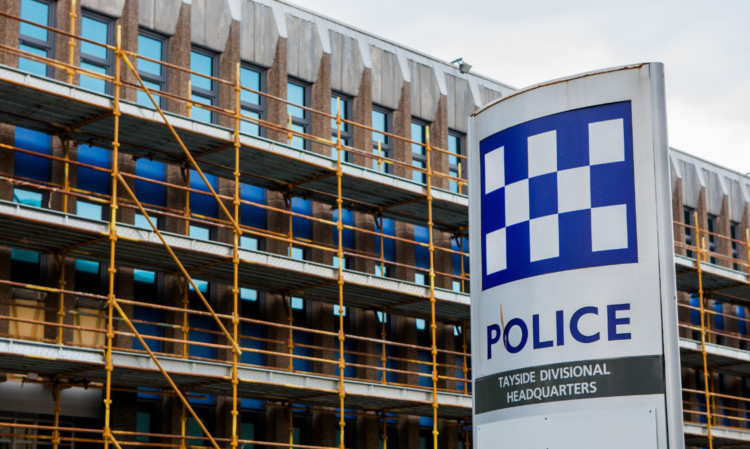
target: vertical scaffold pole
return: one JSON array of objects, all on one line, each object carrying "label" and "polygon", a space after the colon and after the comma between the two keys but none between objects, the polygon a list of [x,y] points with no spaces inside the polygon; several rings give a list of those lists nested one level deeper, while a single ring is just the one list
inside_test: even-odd
[{"label": "vertical scaffold pole", "polygon": [[55,429],[52,436],[53,449],[58,449],[60,441],[60,433],[59,429],[61,408],[60,407],[60,394],[61,390],[59,380],[59,378],[55,377],[54,389],[53,392],[55,401],[54,410],[54,425]]},{"label": "vertical scaffold pole", "polygon": [[[233,201],[235,222],[239,224],[240,220],[239,210],[240,206],[240,176],[239,155],[241,146],[239,137],[241,114],[240,102],[241,94],[240,71],[240,64],[236,64],[235,85],[235,118],[234,141],[235,160],[234,181],[234,196]],[[232,319],[234,340],[239,345],[239,337],[238,333],[239,319],[238,300],[239,292],[238,281],[239,259],[238,250],[240,241],[240,232],[238,227],[234,227],[233,250],[233,312]],[[232,351],[233,356],[232,377],[232,392],[233,396],[232,415],[232,437],[231,448],[236,449],[238,445],[238,437],[237,433],[238,419],[238,399],[237,395],[238,381],[238,353],[236,347],[233,346]]]},{"label": "vertical scaffold pole", "polygon": [[58,255],[59,278],[58,283],[59,288],[58,299],[58,311],[57,313],[58,317],[57,344],[63,344],[63,328],[65,313],[65,296],[64,291],[66,287],[66,271],[67,253],[64,251]]},{"label": "vertical scaffold pole", "polygon": [[706,346],[706,332],[704,296],[702,277],[701,259],[705,250],[704,246],[701,241],[700,228],[698,222],[698,214],[694,211],[694,219],[696,235],[696,243],[697,249],[696,266],[698,274],[700,315],[701,333],[701,347],[703,366],[704,388],[706,410],[707,436],[709,445],[709,449],[713,449],[712,425],[711,424],[712,417],[711,404],[711,398],[709,386],[709,379]]},{"label": "vertical scaffold pole", "polygon": [[115,79],[114,84],[114,108],[113,113],[114,121],[111,180],[110,222],[109,227],[110,255],[108,271],[109,277],[108,312],[106,361],[105,410],[105,415],[103,436],[104,444],[104,449],[108,448],[109,443],[113,438],[110,427],[111,411],[112,356],[112,350],[114,333],[113,322],[113,317],[115,297],[115,253],[117,237],[116,226],[118,206],[117,195],[119,168],[118,158],[119,154],[119,123],[120,113],[121,67],[120,61],[122,56],[121,27],[119,24],[116,31]]},{"label": "vertical scaffold pole", "polygon": [[748,278],[748,282],[750,285],[750,229],[746,228],[746,232],[745,233],[746,239],[745,243],[747,263]]},{"label": "vertical scaffold pole", "polygon": [[437,388],[438,380],[436,335],[437,329],[435,311],[436,300],[435,293],[435,267],[434,256],[435,248],[434,244],[433,215],[433,201],[431,185],[432,181],[431,155],[430,134],[430,128],[426,127],[425,139],[426,167],[426,183],[428,207],[429,254],[430,256],[430,297],[431,319],[431,342],[432,364],[432,397],[433,419],[433,448],[438,449],[438,411]]},{"label": "vertical scaffold pole", "polygon": [[67,70],[68,76],[68,85],[73,83],[74,72],[73,68],[75,60],[74,55],[76,42],[74,37],[76,33],[76,20],[77,16],[76,11],[76,0],[71,0],[71,5],[69,15],[70,21],[68,47],[69,45],[68,66]]},{"label": "vertical scaffold pole", "polygon": [[338,333],[339,347],[339,397],[340,415],[339,426],[340,436],[339,448],[345,449],[345,440],[344,436],[345,428],[344,406],[345,398],[344,373],[345,369],[345,356],[344,349],[345,345],[344,322],[344,297],[343,293],[344,285],[343,269],[344,261],[343,245],[342,188],[342,168],[341,164],[342,158],[341,129],[342,121],[340,111],[340,98],[337,98],[336,116],[337,134],[336,138],[337,160],[336,170],[337,178],[337,206],[338,210],[337,223],[337,227],[338,243],[337,247],[338,267],[338,301],[339,329]]}]

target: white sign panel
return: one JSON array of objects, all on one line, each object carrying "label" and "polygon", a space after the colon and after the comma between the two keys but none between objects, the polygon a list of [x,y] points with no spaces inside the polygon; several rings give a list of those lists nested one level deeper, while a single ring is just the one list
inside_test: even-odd
[{"label": "white sign panel", "polygon": [[479,449],[508,447],[575,448],[628,447],[678,448],[683,447],[670,191],[662,65],[651,63],[590,73],[530,88],[500,100],[474,115],[470,124],[470,182],[472,326],[475,443]]}]

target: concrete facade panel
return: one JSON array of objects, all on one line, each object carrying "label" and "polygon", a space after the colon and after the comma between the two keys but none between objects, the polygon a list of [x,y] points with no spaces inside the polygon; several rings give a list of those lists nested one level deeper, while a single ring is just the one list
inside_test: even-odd
[{"label": "concrete facade panel", "polygon": [[375,46],[371,46],[371,57],[373,62],[372,77],[372,83],[373,87],[372,96],[372,100],[374,104],[378,104],[391,109],[397,109],[400,101],[401,92],[404,82],[404,78],[402,74],[396,54],[388,52]]},{"label": "concrete facade panel", "polygon": [[141,26],[169,36],[175,35],[180,9],[182,4],[182,0],[139,0],[138,4],[139,24]]},{"label": "concrete facade panel", "polygon": [[270,67],[273,63],[279,37],[279,33],[274,16],[273,10],[268,6],[247,0],[242,2],[242,19],[240,35],[241,37],[240,59],[265,67]]},{"label": "concrete facade panel", "polygon": [[232,19],[230,7],[226,0],[193,0],[191,10],[191,39],[193,43],[221,53],[225,50],[226,43],[230,30]]},{"label": "concrete facade panel", "polygon": [[125,4],[125,0],[82,0],[81,5],[82,7],[93,10],[114,18],[120,18],[123,13],[123,9]]},{"label": "concrete facade panel", "polygon": [[446,73],[447,95],[447,100],[448,128],[466,133],[468,130],[468,117],[476,110],[475,101],[469,83],[466,79],[460,78]]},{"label": "concrete facade panel", "polygon": [[414,61],[409,61],[411,77],[411,101],[412,115],[420,118],[428,122],[434,121],[440,96],[440,92],[435,73],[432,67],[421,64]]},{"label": "concrete facade panel", "polygon": [[316,29],[314,23],[301,19],[291,15],[287,15],[288,47],[287,51],[288,63],[287,71],[289,75],[300,79],[307,82],[314,83],[317,79],[323,53],[322,45],[320,40],[320,36]]},{"label": "concrete facade panel", "polygon": [[358,95],[364,69],[364,65],[360,51],[359,46],[354,38],[343,35],[334,31],[329,32],[331,44],[331,89],[342,92],[353,97]]}]

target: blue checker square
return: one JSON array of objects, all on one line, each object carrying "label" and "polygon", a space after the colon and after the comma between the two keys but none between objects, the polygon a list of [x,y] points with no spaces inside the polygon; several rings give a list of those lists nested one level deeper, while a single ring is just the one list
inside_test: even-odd
[{"label": "blue checker square", "polygon": [[633,263],[638,262],[636,224],[631,105],[629,101],[584,108],[543,117],[508,128],[480,141],[481,191],[481,230],[483,258],[482,290],[534,276],[588,267]]}]

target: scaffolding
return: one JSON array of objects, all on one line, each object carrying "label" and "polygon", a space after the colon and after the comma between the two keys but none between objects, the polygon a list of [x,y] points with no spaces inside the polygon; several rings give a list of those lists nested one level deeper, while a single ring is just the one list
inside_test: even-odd
[{"label": "scaffolding", "polygon": [[[238,447],[248,443],[274,447],[317,448],[294,443],[291,418],[288,444],[240,439],[238,431],[239,401],[242,396],[266,397],[266,407],[287,407],[291,415],[295,400],[304,400],[310,409],[338,415],[339,448],[345,448],[346,416],[358,413],[406,413],[432,417],[433,448],[438,449],[439,420],[452,420],[468,440],[467,424],[470,420],[470,358],[467,345],[468,301],[465,294],[436,286],[456,283],[466,292],[464,236],[468,225],[461,167],[466,157],[432,146],[428,127],[424,144],[344,119],[338,106],[335,115],[298,105],[294,106],[336,124],[333,140],[294,130],[289,114],[287,126],[243,114],[240,97],[247,91],[286,106],[292,103],[242,86],[238,63],[234,80],[203,77],[234,92],[234,108],[227,109],[194,101],[171,93],[148,89],[133,62],[146,61],[191,77],[204,75],[124,50],[119,25],[114,46],[98,43],[76,35],[76,1],[71,3],[69,32],[34,24],[69,41],[68,62],[39,56],[8,45],[0,45],[2,53],[35,61],[66,73],[67,83],[38,79],[12,69],[3,69],[2,97],[9,100],[1,112],[3,122],[59,136],[64,155],[43,154],[3,143],[0,150],[43,158],[64,168],[60,184],[2,174],[2,180],[15,187],[29,187],[62,199],[62,214],[11,203],[0,205],[5,245],[54,255],[59,272],[57,287],[0,280],[2,286],[58,299],[56,307],[12,300],[7,314],[0,319],[9,323],[8,338],[0,338],[6,371],[14,378],[53,386],[55,401],[53,425],[0,422],[0,437],[50,440],[55,449],[63,442],[101,442],[105,448],[143,445],[139,438],[161,438],[165,448],[201,445]],[[177,397],[182,409],[180,436],[112,429],[112,391],[137,391],[146,384],[156,388],[155,394]],[[346,305],[381,313],[383,327],[389,311],[429,321],[430,347],[387,340],[384,326],[380,339],[345,333]],[[118,297],[115,285],[120,266],[142,267],[182,278],[183,308]],[[103,390],[104,422],[102,430],[61,426],[60,387],[65,375],[67,387],[78,383]],[[421,146],[427,158],[423,168],[344,144],[341,135],[344,126],[366,133],[381,133],[403,145]],[[120,169],[123,154],[181,164],[198,175],[208,190],[195,189],[186,177],[185,185],[150,179]],[[239,305],[243,285],[284,294],[289,304],[288,325],[241,316]],[[199,394],[231,395],[231,438],[214,438],[187,398]],[[108,282],[106,295],[67,289],[66,265],[72,257],[105,262]],[[325,331],[293,324],[291,302],[295,295],[331,304],[338,315],[337,331]],[[44,379],[27,379],[28,355],[51,350],[65,347],[66,368],[75,368]],[[154,218],[184,221],[186,236],[192,223],[231,232],[231,246],[165,233]],[[75,66],[75,48],[84,42],[114,53],[114,75],[101,74]],[[419,271],[428,279],[424,286],[349,271],[344,262],[350,258],[363,264]],[[139,181],[184,194],[185,206],[182,210],[141,202],[132,186]],[[243,225],[240,210],[244,205],[288,217],[287,234]],[[228,313],[217,312],[194,279],[194,275],[231,284],[232,308]],[[93,170],[110,176],[110,195],[71,187],[71,168]],[[385,241],[422,248],[430,255],[428,268],[385,258]],[[109,169],[70,158],[73,141],[111,148]],[[239,188],[243,182],[284,193],[285,209],[243,199]],[[333,228],[335,244],[296,237],[292,226],[296,218]],[[109,208],[107,223],[95,223],[69,213],[71,199],[89,201]],[[293,212],[292,198],[297,196],[332,205],[336,220]],[[427,226],[427,242],[386,233],[383,219]],[[305,344],[321,356],[296,354],[295,332],[336,339],[338,348]],[[271,381],[267,368],[240,362],[243,352],[286,359],[288,368],[273,366],[278,381]],[[452,323],[464,341],[459,351],[437,348],[438,324]],[[287,247],[287,254],[278,256],[241,248],[243,234]],[[94,95],[69,85],[82,75],[113,85],[113,97]],[[297,246],[334,257],[334,268],[296,261],[288,257]],[[190,317],[203,317],[214,322],[213,344],[190,339]],[[137,320],[126,309],[147,308],[182,316],[181,324]],[[360,389],[347,370],[350,366],[363,373],[362,381],[379,377],[380,392],[399,387],[402,398],[372,393],[372,385]],[[190,212],[190,196],[200,195],[213,199],[221,212],[213,218]],[[344,247],[344,231],[377,239],[380,247],[371,252]],[[243,336],[240,330],[243,323],[289,333],[286,340]],[[246,122],[286,139],[288,148],[240,132]],[[373,215],[376,231],[344,223],[344,209]],[[200,124],[188,119],[196,107],[217,115],[224,127]],[[291,143],[299,137],[314,149],[335,149],[335,159],[293,149]],[[432,169],[436,160],[458,157],[458,177]],[[216,355],[229,351],[232,356],[201,360],[189,356],[189,347],[211,348]],[[437,259],[460,257],[460,274],[437,270]],[[186,106],[188,121],[161,109],[162,99]],[[356,155],[379,169],[366,171],[342,161],[344,152]],[[192,393],[184,375],[198,363],[203,384]],[[70,306],[70,298],[92,300],[105,310],[103,327],[100,311]],[[124,211],[140,214],[148,224],[147,230],[122,223]],[[232,180],[232,194],[221,193],[209,182],[208,175]],[[347,340],[382,348],[380,356],[345,348]],[[10,105],[10,99],[19,103],[48,105],[32,115]],[[137,91],[146,94],[151,105],[137,105],[123,99]],[[152,325],[171,332],[172,337],[147,335],[138,329]],[[186,416],[193,418],[204,434],[199,437],[186,433]],[[297,359],[321,366],[303,374],[294,363]],[[89,349],[104,349],[102,363],[91,363]],[[189,309],[189,291],[198,297],[203,310]],[[436,183],[456,183],[459,192],[435,189]],[[429,361],[407,356],[418,351],[429,353]],[[262,392],[253,394],[254,384],[266,376]],[[30,23],[3,11],[3,20]],[[270,176],[267,168],[285,166],[278,176]],[[175,351],[155,350],[156,344],[174,347]],[[393,374],[414,381],[400,382],[389,379]],[[418,172],[425,183],[407,181]],[[304,380],[311,388],[289,387]],[[389,166],[401,176],[384,174]],[[436,244],[436,232],[442,232],[442,244]],[[54,329],[54,338],[47,338],[45,329]],[[147,372],[126,367],[149,366]],[[70,345],[69,331],[79,336]],[[32,241],[27,235],[50,236]],[[124,380],[138,372],[135,383]],[[252,167],[262,157],[266,165]]]}]

